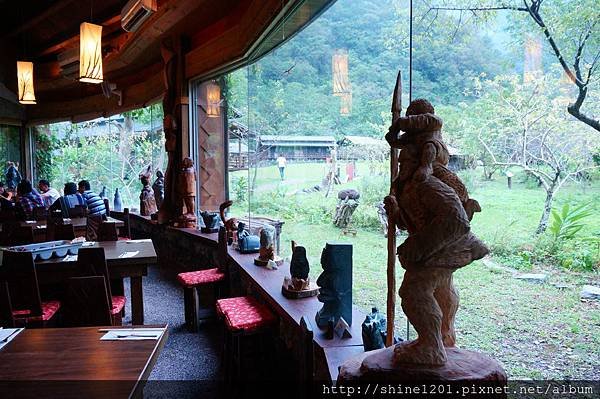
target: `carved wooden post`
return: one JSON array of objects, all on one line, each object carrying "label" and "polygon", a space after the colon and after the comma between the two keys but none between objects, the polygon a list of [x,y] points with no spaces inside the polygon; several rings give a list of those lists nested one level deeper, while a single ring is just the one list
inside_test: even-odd
[{"label": "carved wooden post", "polygon": [[184,55],[181,37],[172,37],[164,40],[161,46],[161,51],[164,67],[164,78],[165,90],[163,100],[163,110],[164,114],[163,125],[165,137],[165,149],[167,153],[167,168],[165,174],[165,192],[164,201],[159,211],[158,218],[159,223],[164,224],[173,220],[182,213],[181,199],[176,188],[177,176],[183,156],[182,144],[183,140],[182,99],[185,93]]}]

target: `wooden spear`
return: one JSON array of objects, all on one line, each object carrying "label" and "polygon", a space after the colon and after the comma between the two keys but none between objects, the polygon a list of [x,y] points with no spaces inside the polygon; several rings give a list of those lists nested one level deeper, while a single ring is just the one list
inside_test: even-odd
[{"label": "wooden spear", "polygon": [[[387,331],[386,346],[391,346],[394,341],[395,308],[396,300],[396,278],[395,274],[396,256],[396,224],[388,212],[388,230],[387,235],[388,243],[387,248],[388,252],[387,259]],[[402,92],[401,71],[399,71],[397,77],[396,84],[394,90],[391,110],[392,114],[392,125],[401,115],[402,102],[401,99]],[[390,195],[395,197],[396,193],[394,182],[398,172],[398,150],[392,147],[390,157]]]}]

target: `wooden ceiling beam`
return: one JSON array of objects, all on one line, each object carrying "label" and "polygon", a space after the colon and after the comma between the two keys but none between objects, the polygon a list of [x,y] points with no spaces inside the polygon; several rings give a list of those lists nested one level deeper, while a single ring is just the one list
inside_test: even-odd
[{"label": "wooden ceiling beam", "polygon": [[[36,52],[32,54],[34,58],[37,58],[46,56],[60,52],[65,49],[76,47],[79,43],[79,34],[70,37],[62,40]],[[103,37],[111,34],[121,28],[120,21],[120,14],[117,14],[106,19],[99,24],[103,26]]]},{"label": "wooden ceiling beam", "polygon": [[118,98],[114,96],[107,98],[102,94],[69,100],[52,101],[43,103],[39,102],[36,106],[28,107],[27,112],[28,125],[57,122],[66,120],[79,121],[101,117],[105,117],[126,111],[146,106],[161,98],[164,91],[163,76],[162,68],[158,68],[156,72],[142,81],[123,88],[117,87],[123,91],[123,106],[118,106]]},{"label": "wooden ceiling beam", "polygon": [[9,37],[13,37],[17,35],[22,32],[26,32],[41,22],[57,13],[75,1],[76,0],[59,0],[39,14],[34,17],[28,19],[26,23],[20,25],[18,28],[14,29],[3,36],[2,39]]},{"label": "wooden ceiling beam", "polygon": [[237,24],[222,26],[222,33],[216,37],[201,39],[207,32],[202,32],[192,40],[197,46],[186,54],[186,78],[192,78],[202,75],[223,66],[243,59],[252,44],[281,10],[281,0],[252,0],[252,4],[244,15],[239,19]]}]

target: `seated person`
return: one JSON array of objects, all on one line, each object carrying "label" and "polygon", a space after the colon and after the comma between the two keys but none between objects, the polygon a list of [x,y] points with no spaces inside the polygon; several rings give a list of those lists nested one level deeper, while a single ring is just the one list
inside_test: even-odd
[{"label": "seated person", "polygon": [[106,209],[103,201],[100,196],[92,191],[91,190],[89,181],[85,180],[81,180],[78,185],[78,190],[85,200],[87,205],[88,211],[88,215],[106,215]]},{"label": "seated person", "polygon": [[4,183],[0,181],[0,209],[4,210],[5,209],[10,209],[14,208],[14,203],[12,200],[12,192],[4,187]]},{"label": "seated person", "polygon": [[40,194],[44,200],[47,206],[51,206],[60,196],[59,192],[55,189],[50,187],[49,181],[43,179],[38,182],[38,187],[40,191]]},{"label": "seated person", "polygon": [[37,191],[33,189],[32,185],[30,181],[25,179],[20,182],[17,187],[17,196],[18,200],[17,205],[17,211],[20,217],[24,218],[28,220],[33,218],[33,209],[37,207],[46,208],[44,201]]},{"label": "seated person", "polygon": [[70,210],[74,208],[79,205],[85,208],[87,208],[86,202],[84,198],[77,190],[77,185],[73,182],[69,182],[64,185],[64,196],[60,197],[50,208],[50,211],[61,210],[63,217],[70,217]]}]

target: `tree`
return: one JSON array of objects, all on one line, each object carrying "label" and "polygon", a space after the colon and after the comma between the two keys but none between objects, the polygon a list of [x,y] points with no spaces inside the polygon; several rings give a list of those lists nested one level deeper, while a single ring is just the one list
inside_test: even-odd
[{"label": "tree", "polygon": [[598,70],[600,58],[600,29],[596,29],[600,20],[600,14],[596,0],[582,0],[573,2],[569,0],[515,0],[491,2],[487,0],[470,1],[466,7],[463,2],[458,2],[442,0],[440,6],[430,5],[430,11],[434,14],[444,11],[459,12],[461,16],[466,12],[476,15],[482,12],[495,12],[501,10],[509,10],[525,13],[529,18],[529,24],[522,25],[518,23],[514,25],[525,31],[531,31],[534,26],[541,32],[550,46],[553,54],[568,78],[577,89],[577,95],[574,101],[567,104],[566,109],[571,115],[583,123],[600,132],[600,119],[589,112],[584,112],[582,108],[586,99],[589,95],[592,87],[598,84]]},{"label": "tree", "polygon": [[[139,172],[150,164],[156,169],[165,167],[164,136],[161,131],[162,110],[160,104],[128,112],[119,117],[104,118],[76,124],[62,123],[38,127],[40,138],[46,131],[54,143],[51,154],[51,183],[59,189],[67,181],[89,180],[93,188],[99,192],[105,185],[111,193],[118,187],[126,205],[136,205],[140,186],[138,178]],[[43,153],[45,147],[36,150],[36,154]],[[38,140],[38,145],[44,144]],[[134,129],[134,122],[138,130]]]},{"label": "tree", "polygon": [[586,171],[597,168],[593,160],[593,151],[600,141],[590,128],[565,115],[563,98],[555,96],[554,90],[560,84],[550,76],[539,76],[535,82],[522,83],[519,75],[497,77],[491,81],[475,77],[475,95],[478,99],[470,107],[471,119],[465,121],[465,127],[470,124],[482,146],[491,158],[493,165],[508,169],[512,167],[520,168],[537,179],[546,194],[543,210],[536,232],[541,233],[546,230],[554,199],[559,190],[567,181],[577,179]]}]

